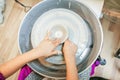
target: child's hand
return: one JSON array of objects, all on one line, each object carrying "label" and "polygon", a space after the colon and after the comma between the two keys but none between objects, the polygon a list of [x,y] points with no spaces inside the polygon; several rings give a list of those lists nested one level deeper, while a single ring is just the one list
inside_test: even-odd
[{"label": "child's hand", "polygon": [[60,44],[60,40],[58,39],[53,40],[49,40],[48,35],[47,35],[44,40],[40,42],[39,46],[36,48],[35,49],[36,52],[37,50],[40,55],[41,58],[41,55],[45,57],[48,57],[49,56],[57,53],[57,51],[53,50]]},{"label": "child's hand", "polygon": [[77,46],[69,40],[66,40],[64,44],[63,50],[64,56],[65,57],[75,57],[76,52],[77,50]]},{"label": "child's hand", "polygon": [[77,50],[77,46],[75,44],[68,40],[66,40],[64,44],[63,51],[66,64],[66,80],[79,80],[78,75],[77,67],[76,66],[76,62],[75,55]]}]

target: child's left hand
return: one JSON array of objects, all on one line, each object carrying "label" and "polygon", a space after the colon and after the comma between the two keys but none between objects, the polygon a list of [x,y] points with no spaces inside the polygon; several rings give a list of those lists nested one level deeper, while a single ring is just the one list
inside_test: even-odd
[{"label": "child's left hand", "polygon": [[14,73],[23,66],[27,63],[36,59],[43,56],[46,57],[57,53],[57,51],[53,50],[60,44],[60,40],[56,39],[57,40],[50,40],[48,37],[47,35],[43,41],[42,40],[38,47],[35,48],[27,52],[12,59],[11,60],[0,65],[0,73],[2,73],[5,78],[6,78],[13,74]]},{"label": "child's left hand", "polygon": [[41,56],[47,57],[51,55],[55,54],[59,51],[53,50],[60,44],[60,40],[59,39],[51,40],[49,39],[48,35],[47,35],[44,40],[40,42],[39,46],[35,48],[35,52],[36,50],[38,52],[38,56],[39,54],[41,58]]}]

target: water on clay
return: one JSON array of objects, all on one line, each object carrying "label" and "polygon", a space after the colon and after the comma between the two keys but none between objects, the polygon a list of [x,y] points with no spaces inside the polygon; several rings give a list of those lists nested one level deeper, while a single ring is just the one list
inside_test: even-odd
[{"label": "water on clay", "polygon": [[68,3],[69,8],[71,8],[71,2]]}]

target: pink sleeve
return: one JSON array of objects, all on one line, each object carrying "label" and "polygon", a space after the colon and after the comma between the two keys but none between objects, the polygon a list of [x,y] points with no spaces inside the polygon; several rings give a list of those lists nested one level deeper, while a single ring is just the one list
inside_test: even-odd
[{"label": "pink sleeve", "polygon": [[1,72],[0,74],[0,80],[5,80],[5,78],[2,74]]},{"label": "pink sleeve", "polygon": [[20,71],[18,78],[18,80],[25,80],[26,77],[32,72],[31,68],[26,65],[25,66],[24,65]]}]

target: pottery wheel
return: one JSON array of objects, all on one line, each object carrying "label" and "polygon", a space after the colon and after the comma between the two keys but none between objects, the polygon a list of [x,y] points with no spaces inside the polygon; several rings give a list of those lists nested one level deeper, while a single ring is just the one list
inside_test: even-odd
[{"label": "pottery wheel", "polygon": [[[85,21],[80,16],[74,12],[66,9],[54,9],[50,10],[46,12],[37,19],[33,27],[31,34],[31,41],[33,48],[37,47],[41,41],[42,41],[49,30],[54,26],[61,26],[66,28],[68,32],[67,35],[68,33],[68,38],[78,46],[78,50],[76,54],[76,59],[79,59],[79,60],[77,60],[77,64],[81,63],[80,62],[80,59],[82,57],[80,57],[85,49],[86,49],[89,44],[90,39],[91,35],[90,31],[88,27],[89,27]],[[44,60],[45,59],[41,59],[41,63],[43,63],[43,65],[52,64],[61,65],[59,64],[64,64],[64,59],[62,55],[55,55],[53,56],[48,58]],[[56,49],[61,50],[62,46],[62,42]]]}]

